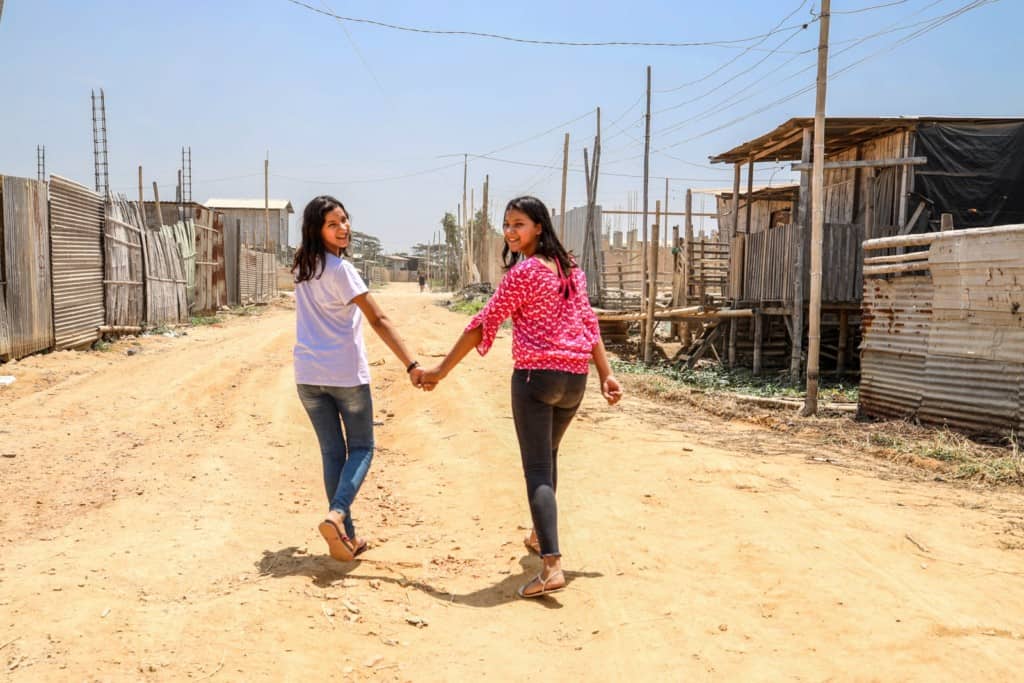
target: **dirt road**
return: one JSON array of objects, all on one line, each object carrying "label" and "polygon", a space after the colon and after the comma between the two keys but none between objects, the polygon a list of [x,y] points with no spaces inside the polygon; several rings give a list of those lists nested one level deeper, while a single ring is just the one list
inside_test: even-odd
[{"label": "dirt road", "polygon": [[[374,545],[361,561],[345,565],[331,561],[315,528],[325,507],[315,438],[295,394],[291,366],[294,312],[277,305],[259,316],[233,317],[222,325],[188,329],[188,336],[121,341],[108,351],[37,356],[0,368],[18,380],[0,391],[0,675],[13,681],[226,680],[526,680],[554,674],[565,680],[1014,680],[1024,662],[1024,553],[1020,495],[879,477],[852,453],[830,453],[767,429],[662,406],[628,395],[616,409],[605,406],[593,380],[579,417],[564,441],[558,498],[569,590],[541,601],[520,601],[513,591],[539,568],[520,543],[529,519],[509,408],[510,338],[505,332],[488,358],[470,357],[431,395],[414,390],[390,352],[370,333],[379,449],[353,518]],[[392,285],[377,296],[421,359],[445,353],[466,321],[407,285]]]}]

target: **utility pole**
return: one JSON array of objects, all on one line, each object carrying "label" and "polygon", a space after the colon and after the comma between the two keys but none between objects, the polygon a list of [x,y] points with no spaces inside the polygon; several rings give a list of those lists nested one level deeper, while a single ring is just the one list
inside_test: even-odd
[{"label": "utility pole", "polygon": [[822,0],[820,19],[820,35],[818,51],[817,83],[813,146],[811,257],[809,312],[808,317],[808,343],[806,397],[801,416],[816,415],[819,375],[822,280],[822,264],[824,209],[825,104],[826,98],[830,9],[830,0]]},{"label": "utility pole", "polygon": [[568,161],[570,135],[567,131],[564,136],[562,178],[560,208],[559,212],[560,220],[559,239],[564,245],[565,239],[565,221]]},{"label": "utility pole", "polygon": [[[266,154],[264,166],[265,188],[265,204],[264,208],[265,220],[265,236],[264,249],[269,255],[270,251],[270,242],[269,197],[269,149]],[[259,269],[262,274],[264,266]],[[264,288],[267,286],[264,283]],[[261,294],[265,293],[261,291]]]},{"label": "utility pole", "polygon": [[469,265],[470,261],[469,251],[470,247],[469,222],[467,215],[468,206],[467,201],[468,158],[468,154],[464,154],[464,177],[462,201],[462,210],[460,223],[463,229],[464,237],[464,249],[463,266],[464,270],[463,285],[468,284],[470,277],[470,269]]},{"label": "utility pole", "polygon": [[[646,251],[648,236],[648,207],[650,140],[651,118],[651,66],[647,66],[646,73],[646,101],[645,124],[643,177],[643,208],[641,253],[642,273],[641,282],[646,284],[648,275],[648,261]],[[642,311],[646,302],[643,284],[641,290],[641,305]],[[641,344],[646,345],[646,327],[641,335]]]},{"label": "utility pole", "polygon": [[[485,177],[483,188],[483,197],[481,213],[485,228],[488,228],[487,232],[490,233],[489,208],[489,173]],[[493,283],[495,279],[490,271],[490,266],[491,260],[489,257],[484,259],[488,266],[487,280]],[[485,274],[481,273],[481,280],[482,282]]]}]

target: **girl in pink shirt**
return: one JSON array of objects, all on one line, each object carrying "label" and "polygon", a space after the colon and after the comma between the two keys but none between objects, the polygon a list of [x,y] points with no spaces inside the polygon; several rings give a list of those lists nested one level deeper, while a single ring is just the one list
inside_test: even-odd
[{"label": "girl in pink shirt", "polygon": [[534,530],[524,543],[543,559],[543,570],[517,592],[523,598],[534,598],[561,590],[566,586],[558,543],[556,495],[558,446],[583,399],[590,359],[595,362],[603,396],[613,406],[622,396],[620,384],[612,375],[595,316],[589,304],[585,275],[574,263],[555,235],[548,208],[537,198],[526,196],[511,200],[505,209],[503,257],[507,272],[486,307],[474,317],[445,359],[435,368],[423,374],[422,383],[428,387],[444,378],[473,347],[483,356],[488,351],[503,320],[513,318],[513,346],[512,411],[520,448]]}]

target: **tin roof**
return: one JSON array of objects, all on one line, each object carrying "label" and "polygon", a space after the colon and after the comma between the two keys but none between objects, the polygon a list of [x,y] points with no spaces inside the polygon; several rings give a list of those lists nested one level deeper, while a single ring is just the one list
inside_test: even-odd
[{"label": "tin roof", "polygon": [[[205,203],[205,207],[216,209],[265,209],[265,200],[262,198],[256,199],[234,198],[210,198]],[[294,210],[289,200],[279,199],[269,199],[269,209],[278,210],[284,209],[289,213],[294,213]]]}]

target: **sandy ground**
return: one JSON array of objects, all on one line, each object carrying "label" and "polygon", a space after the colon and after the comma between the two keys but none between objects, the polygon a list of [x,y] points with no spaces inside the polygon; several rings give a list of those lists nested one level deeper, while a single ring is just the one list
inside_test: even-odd
[{"label": "sandy ground", "polygon": [[[226,680],[526,680],[554,674],[565,680],[953,680],[1018,681],[1024,658],[1024,560],[1020,494],[879,476],[859,453],[831,451],[770,430],[627,396],[617,408],[606,407],[592,379],[581,413],[563,443],[559,498],[568,590],[540,601],[518,600],[514,590],[539,568],[520,544],[529,520],[509,409],[510,337],[504,332],[489,357],[470,356],[432,395],[417,392],[383,344],[370,333],[379,450],[353,516],[374,547],[359,561],[343,565],[330,559],[316,529],[325,507],[316,441],[294,391],[291,364],[294,312],[279,304],[257,316],[233,317],[220,325],[190,328],[186,336],[123,340],[106,352],[65,352],[33,357],[0,368],[18,379],[0,392],[0,677],[15,681]],[[467,320],[406,285],[393,285],[376,295],[421,359],[444,354]]]}]

